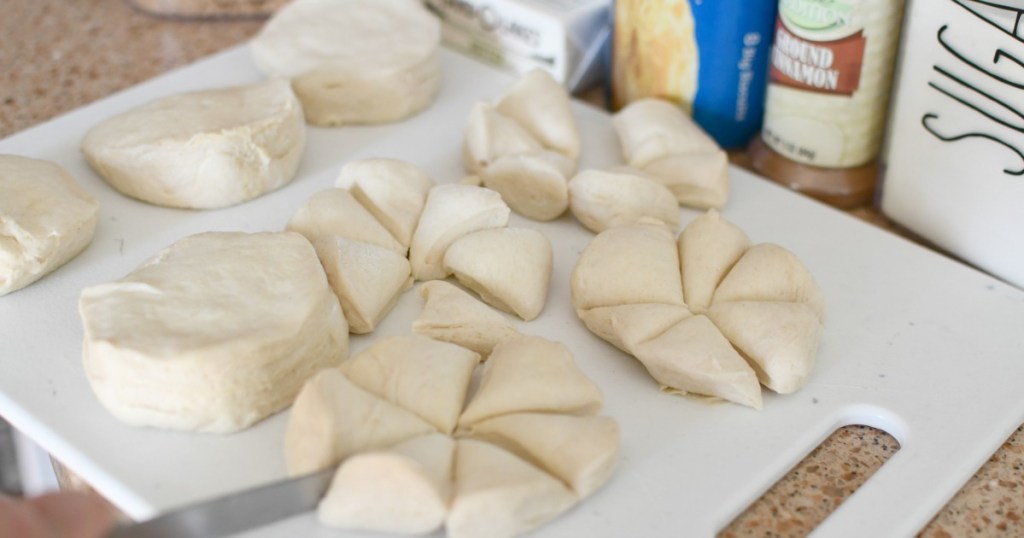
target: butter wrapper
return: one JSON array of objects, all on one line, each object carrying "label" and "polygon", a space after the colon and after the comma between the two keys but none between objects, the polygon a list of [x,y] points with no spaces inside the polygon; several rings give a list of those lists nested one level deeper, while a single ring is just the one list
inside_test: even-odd
[{"label": "butter wrapper", "polygon": [[427,7],[442,20],[444,43],[449,47],[516,74],[522,74],[536,68],[545,70],[572,92],[585,89],[599,81],[602,73],[601,53],[610,36],[610,17],[612,0],[424,0]]}]

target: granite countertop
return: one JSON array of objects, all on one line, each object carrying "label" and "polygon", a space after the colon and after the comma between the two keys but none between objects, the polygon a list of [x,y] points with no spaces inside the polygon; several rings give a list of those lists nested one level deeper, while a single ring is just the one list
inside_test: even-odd
[{"label": "granite countertop", "polygon": [[[116,0],[4,0],[0,28],[0,139],[144,80],[245,40],[259,29],[263,21],[253,19],[177,20],[155,18],[133,9],[127,2]],[[895,440],[885,433],[868,427],[848,426],[836,432],[722,533],[726,536],[804,536],[899,449]],[[921,533],[927,537],[978,535],[1024,535],[1024,427],[1018,429],[949,503],[935,517]],[[859,208],[852,213],[884,226],[884,221],[870,208]]]}]

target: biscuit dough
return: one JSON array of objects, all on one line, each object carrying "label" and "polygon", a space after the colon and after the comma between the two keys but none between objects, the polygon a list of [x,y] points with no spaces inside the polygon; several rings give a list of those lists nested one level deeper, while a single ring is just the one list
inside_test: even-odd
[{"label": "biscuit dough", "polygon": [[[301,474],[342,462],[317,510],[320,521],[327,525],[381,532],[430,533],[444,523],[448,537],[504,537],[526,532],[549,521],[603,485],[615,468],[619,452],[619,427],[612,418],[596,415],[601,406],[601,396],[563,345],[539,337],[521,336],[502,344],[484,368],[480,387],[474,391],[468,380],[478,361],[475,352],[417,335],[384,339],[336,369],[326,369],[307,382],[291,411],[285,442],[289,472]],[[448,434],[455,422],[470,428]],[[466,413],[484,414],[480,420],[466,420]],[[472,402],[463,410],[462,401],[468,397]],[[445,284],[435,280],[425,285]]]},{"label": "biscuit dough", "polygon": [[506,340],[518,337],[520,334],[503,315],[489,307],[455,285],[442,280],[424,282],[420,288],[420,295],[426,300],[423,309],[412,325],[413,332],[462,346],[477,352],[485,359],[489,356],[496,345]]},{"label": "biscuit dough", "polygon": [[119,419],[132,425],[223,433],[238,431],[290,405],[305,380],[322,367],[335,366],[348,354],[348,326],[311,245],[299,234],[212,232],[187,237],[170,246],[121,279],[84,289],[78,302],[84,330],[84,362],[87,378],[101,403]]},{"label": "biscuit dough", "polygon": [[163,98],[112,117],[90,130],[81,142],[81,149],[90,165],[113,187],[123,194],[155,205],[179,208],[202,209],[225,207],[250,200],[288,184],[294,177],[305,146],[306,134],[301,105],[285,81],[271,80],[260,84],[194,92]]},{"label": "biscuit dough", "polygon": [[489,189],[460,184],[441,184],[430,190],[410,246],[409,257],[414,278],[421,281],[445,278],[448,274],[443,267],[443,258],[450,245],[462,236],[478,230],[503,227],[507,225],[511,211],[498,193]]},{"label": "biscuit dough", "polygon": [[572,178],[568,184],[571,211],[578,221],[591,231],[598,233],[610,227],[633,224],[645,217],[659,220],[673,230],[679,225],[679,212],[678,203],[674,195],[667,187],[638,170],[620,168],[612,170],[584,170]]},{"label": "biscuit dough", "polygon": [[304,108],[307,122],[321,126],[391,122],[410,116],[429,106],[437,95],[441,83],[440,48],[441,30],[439,21],[416,0],[297,0],[282,8],[266,23],[250,44],[253,60],[267,75],[289,79]]},{"label": "biscuit dough", "polygon": [[[805,266],[791,252],[769,242],[751,246],[745,233],[711,209],[685,227],[675,242],[666,229],[655,222],[612,228],[597,235],[583,251],[571,276],[572,302],[578,316],[593,333],[638,359],[666,391],[714,396],[760,409],[762,405],[761,385],[781,394],[797,391],[809,381],[823,332],[824,296]],[[670,270],[670,260],[677,261]]]},{"label": "biscuit dough", "polygon": [[612,122],[620,140],[623,157],[629,166],[641,169],[670,189],[680,204],[703,208],[720,208],[726,203],[728,196],[728,157],[715,141],[675,104],[656,98],[644,98],[631,103],[613,116]]},{"label": "biscuit dough", "polygon": [[63,168],[50,162],[13,155],[0,155],[0,296],[25,287],[61,266],[76,256],[88,246],[93,237],[98,217],[99,205],[95,198],[79,186]]},{"label": "biscuit dough", "polygon": [[493,228],[467,234],[454,242],[447,251],[444,258],[445,270],[453,274],[460,283],[475,292],[487,303],[503,311],[515,314],[527,321],[536,318],[545,306],[553,265],[553,250],[550,242],[544,234],[536,230],[524,228]]},{"label": "biscuit dough", "polygon": [[373,215],[391,234],[399,243],[408,248],[430,189],[434,186],[434,181],[422,171],[414,165],[394,159],[376,158],[350,162],[343,166],[335,183],[335,187],[348,189],[359,203]]}]

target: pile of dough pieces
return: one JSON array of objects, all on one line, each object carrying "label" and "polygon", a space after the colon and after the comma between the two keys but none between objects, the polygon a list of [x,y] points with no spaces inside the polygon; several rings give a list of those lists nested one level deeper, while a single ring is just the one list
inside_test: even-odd
[{"label": "pile of dough pieces", "polygon": [[299,475],[341,464],[318,508],[318,517],[326,525],[383,532],[426,534],[445,526],[448,536],[502,538],[526,532],[558,516],[602,486],[614,470],[619,450],[619,427],[613,419],[596,414],[602,406],[602,392],[580,371],[566,346],[539,337],[522,336],[499,343],[474,378],[481,355],[466,348],[417,335],[384,338],[335,368],[322,370],[305,384],[291,411],[284,444],[288,473]]},{"label": "pile of dough pieces", "polygon": [[417,325],[418,331],[443,339],[465,343],[484,353],[502,337],[515,332],[503,316],[490,310],[459,287],[444,281],[450,275],[492,307],[530,321],[542,312],[549,289],[553,255],[550,241],[539,230],[507,227],[510,210],[498,193],[482,187],[462,184],[437,184],[416,166],[395,159],[377,158],[351,162],[343,166],[334,187],[314,194],[294,213],[286,228],[304,235],[315,246],[332,287],[338,296],[353,333],[371,333],[414,281],[427,281],[420,290],[429,303]]},{"label": "pile of dough pieces", "polygon": [[14,155],[0,155],[0,296],[24,288],[66,263],[86,248],[93,238],[98,216],[99,204],[93,197],[78,185],[68,172],[55,163]]},{"label": "pile of dough pieces", "polygon": [[397,121],[424,109],[435,99],[440,87],[440,22],[416,0],[296,0],[275,14],[251,43],[253,59],[272,78],[261,83],[185,93],[162,98],[114,116],[89,131],[80,146],[90,166],[121,194],[155,205],[189,209],[212,209],[239,204],[280,188],[294,179],[306,142],[305,122],[323,126]]},{"label": "pile of dough pieces", "polygon": [[[371,333],[415,280],[429,280],[420,289],[427,302],[414,325],[415,332],[464,345],[485,357],[497,343],[520,336],[506,317],[486,304],[528,320],[543,311],[553,266],[550,240],[537,230],[505,227],[511,212],[497,193],[481,187],[458,184],[437,185],[414,165],[391,159],[369,159],[345,164],[334,187],[314,194],[292,216],[285,232],[256,234],[234,233],[202,233],[177,242],[117,282],[86,288],[80,298],[86,374],[99,399],[116,417],[130,424],[212,432],[238,431],[288,406],[304,381],[315,371],[336,364],[348,356],[348,334]],[[481,300],[445,278],[452,275]]]},{"label": "pile of dough pieces", "polygon": [[571,276],[572,305],[580,319],[595,334],[640,360],[650,373],[667,391],[716,397],[760,409],[762,404],[761,384],[778,393],[791,393],[805,386],[814,365],[823,328],[825,305],[822,291],[795,255],[779,246],[767,243],[752,245],[743,231],[711,210],[687,225],[676,239],[662,222],[651,219],[630,225],[611,228],[595,236],[579,258]]},{"label": "pile of dough pieces", "polygon": [[600,169],[589,169],[576,173],[580,155],[580,136],[565,89],[545,72],[536,69],[522,77],[493,104],[480,101],[474,105],[467,120],[463,150],[464,165],[469,174],[464,182],[481,185],[499,192],[513,210],[530,219],[544,221],[556,219],[568,208],[585,227],[597,233],[614,226],[631,223],[642,217],[656,218],[671,227],[678,226],[678,204],[701,208],[721,208],[728,199],[727,155],[678,106],[660,99],[643,99],[632,103],[612,118],[627,165]]}]

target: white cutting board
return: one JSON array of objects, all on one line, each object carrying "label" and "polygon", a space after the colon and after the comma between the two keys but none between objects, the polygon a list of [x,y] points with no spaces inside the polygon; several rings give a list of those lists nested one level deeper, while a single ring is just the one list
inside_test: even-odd
[{"label": "white cutting board", "polygon": [[[567,215],[554,223],[537,223],[514,217],[512,223],[544,230],[556,251],[552,288],[544,315],[520,329],[562,341],[572,349],[581,367],[606,392],[605,412],[621,422],[623,441],[619,470],[599,493],[533,535],[538,536],[705,536],[717,532],[837,427],[855,422],[882,428],[897,438],[903,448],[817,530],[821,536],[909,536],[926,523],[1024,419],[1024,292],[738,169],[731,170],[732,195],[724,213],[758,242],[773,241],[795,252],[816,276],[828,302],[828,317],[817,366],[807,387],[790,396],[767,395],[762,412],[731,404],[709,404],[661,393],[639,364],[587,332],[569,308],[568,274],[591,235]],[[513,78],[448,51],[443,55],[444,85],[438,101],[424,113],[397,125],[328,130],[311,128],[307,153],[293,185],[238,207],[211,211],[186,211],[154,207],[119,196],[88,169],[77,148],[84,131],[111,115],[164,94],[260,80],[244,45],[141,85],[0,142],[0,151],[53,160],[67,167],[103,204],[96,239],[80,257],[30,287],[0,299],[0,413],[133,517],[142,519],[184,504],[282,478],[283,412],[240,434],[224,436],[180,433],[125,426],[113,419],[94,397],[83,375],[77,297],[83,287],[120,278],[158,250],[187,235],[210,230],[279,230],[308,196],[331,185],[343,162],[374,156],[397,157],[421,166],[442,183],[462,178],[460,147],[464,122],[473,101],[495,98]],[[583,168],[619,163],[618,145],[606,113],[580,103],[574,108],[584,139]],[[352,340],[356,351],[383,335],[406,334],[421,305],[418,295],[409,292],[375,335]],[[310,514],[252,533],[259,536],[346,535],[318,528]],[[683,210],[684,225],[699,213]]]}]

